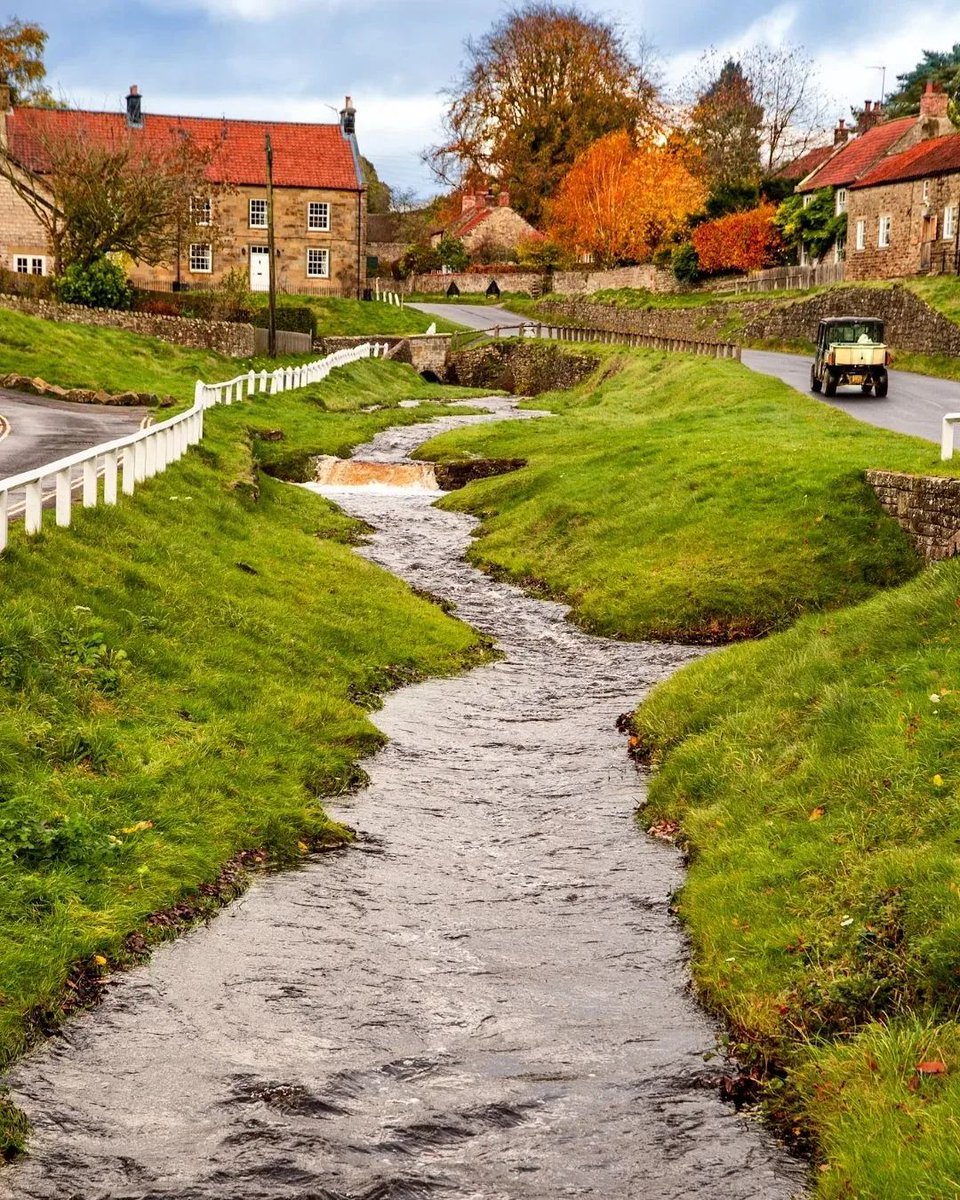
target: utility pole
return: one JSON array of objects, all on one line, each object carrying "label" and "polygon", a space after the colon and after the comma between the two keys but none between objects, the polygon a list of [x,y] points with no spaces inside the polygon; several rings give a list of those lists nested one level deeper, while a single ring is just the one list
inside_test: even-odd
[{"label": "utility pole", "polygon": [[276,357],[276,296],[275,273],[275,240],[273,190],[273,153],[270,133],[268,131],[265,138],[268,229],[268,255],[269,259],[268,276],[268,298],[269,308],[268,331],[268,356]]}]

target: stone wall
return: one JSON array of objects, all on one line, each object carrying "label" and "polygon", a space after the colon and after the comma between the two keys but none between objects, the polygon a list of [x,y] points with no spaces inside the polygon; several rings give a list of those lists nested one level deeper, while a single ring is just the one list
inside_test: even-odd
[{"label": "stone wall", "polygon": [[540,272],[498,272],[495,266],[487,272],[466,272],[447,274],[432,273],[412,276],[396,286],[405,292],[444,294],[452,282],[462,292],[484,292],[492,279],[502,291],[536,293],[547,291],[565,295],[588,294],[604,289],[635,288],[660,293],[682,290],[671,272],[657,268],[650,264],[636,266],[604,270],[585,269],[555,272],[548,282]]},{"label": "stone wall", "polygon": [[681,288],[672,272],[658,268],[649,263],[635,266],[600,270],[579,270],[554,273],[552,291],[559,294],[593,293],[600,290],[627,288],[648,290],[655,293],[678,292]]},{"label": "stone wall", "polygon": [[447,359],[446,382],[471,387],[500,389],[519,395],[536,395],[549,391],[574,388],[599,366],[599,357],[584,353],[571,354],[545,342],[514,342],[492,344],[450,353]]},{"label": "stone wall", "polygon": [[391,349],[387,357],[393,360],[408,364],[421,374],[428,373],[439,381],[444,380],[447,371],[448,353],[452,337],[451,333],[450,334],[418,335],[404,338]]},{"label": "stone wall", "polygon": [[818,322],[825,317],[853,314],[875,316],[885,320],[887,342],[894,347],[911,352],[960,354],[960,326],[940,315],[905,287],[895,286],[888,288],[836,288],[809,298],[790,301],[760,300],[672,309],[632,309],[600,304],[581,297],[557,301],[543,307],[543,319],[552,320],[554,314],[561,321],[618,332],[695,340],[733,340],[738,342],[815,340]]},{"label": "stone wall", "polygon": [[0,307],[57,322],[116,328],[146,336],[154,337],[177,345],[213,351],[235,358],[251,357],[254,353],[254,328],[248,324],[92,308],[0,294]]},{"label": "stone wall", "polygon": [[960,479],[934,476],[919,476],[879,470],[868,470],[865,477],[876,493],[884,511],[898,522],[911,538],[920,554],[929,562],[955,556],[960,550]]}]

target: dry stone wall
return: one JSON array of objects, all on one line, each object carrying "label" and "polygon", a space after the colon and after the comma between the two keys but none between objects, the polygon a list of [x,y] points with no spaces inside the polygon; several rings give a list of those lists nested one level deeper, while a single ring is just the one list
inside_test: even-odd
[{"label": "dry stone wall", "polygon": [[544,317],[623,333],[639,333],[653,336],[691,339],[733,340],[738,342],[815,340],[818,321],[826,317],[853,314],[877,316],[885,321],[887,342],[898,349],[925,354],[944,353],[960,355],[960,326],[939,314],[906,287],[894,286],[887,288],[840,287],[803,299],[789,301],[761,300],[673,309],[629,309],[600,304],[583,297],[555,301],[543,308]]},{"label": "dry stone wall", "polygon": [[177,345],[214,351],[229,357],[246,358],[254,355],[254,327],[248,324],[92,308],[15,296],[3,295],[0,299],[0,307],[57,322],[116,328],[146,336],[152,336]]},{"label": "dry stone wall", "polygon": [[955,556],[960,550],[960,479],[934,476],[920,476],[880,470],[867,470],[866,480],[873,488],[885,512],[896,520],[912,539],[919,553],[929,562]]},{"label": "dry stone wall", "polygon": [[586,353],[569,353],[545,342],[511,342],[492,344],[450,353],[447,359],[446,382],[471,387],[500,389],[519,395],[536,395],[549,391],[573,388],[591,374],[601,362],[597,356]]}]

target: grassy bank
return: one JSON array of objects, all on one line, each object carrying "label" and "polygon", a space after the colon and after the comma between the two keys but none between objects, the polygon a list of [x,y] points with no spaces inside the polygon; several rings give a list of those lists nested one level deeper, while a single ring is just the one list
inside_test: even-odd
[{"label": "grassy bank", "polygon": [[381,301],[364,301],[310,296],[295,298],[295,302],[312,308],[317,318],[317,336],[392,334],[413,334],[426,332],[431,325],[435,323],[438,332],[453,332],[462,328],[459,324],[443,318],[429,316],[412,308],[389,305]]},{"label": "grassy bank", "polygon": [[785,1071],[788,1081],[772,1094],[772,1104],[814,1134],[824,1169],[816,1174],[818,1197],[943,1197],[955,1194],[960,1164],[960,1033],[955,1022],[960,1009],[958,844],[960,835],[960,563],[953,559],[888,593],[840,613],[802,620],[794,629],[764,642],[730,648],[690,667],[656,690],[635,715],[636,733],[657,766],[643,820],[677,822],[692,859],[679,907],[694,942],[696,979],[706,1000],[731,1023],[746,1059]]},{"label": "grassy bank", "polygon": [[[336,452],[397,422],[424,419],[423,409],[397,409],[399,399],[437,395],[409,367],[363,361],[311,388],[209,412],[202,446],[112,509],[76,510],[75,527],[26,540],[17,527],[0,564],[0,766],[4,799],[0,821],[0,1065],[53,1025],[78,997],[95,993],[97,977],[134,956],[176,920],[150,918],[177,906],[204,909],[215,895],[233,890],[244,851],[265,850],[273,863],[293,862],[313,845],[344,836],[326,817],[321,802],[362,778],[357,762],[383,740],[365,715],[381,691],[422,675],[453,672],[487,653],[475,634],[351,551],[360,529],[319,497],[275,480],[264,469],[278,453]],[[142,339],[110,334],[102,342],[100,384],[121,368],[115,352],[161,392],[202,363],[216,379],[223,364],[170,348],[171,363],[155,362]],[[44,325],[43,334],[48,378],[62,383],[96,367],[72,355],[81,327]],[[24,1132],[15,1113],[0,1107],[0,1148],[20,1145]],[[5,325],[2,353],[13,354]]]},{"label": "grassy bank", "polygon": [[457,431],[426,444],[421,455],[449,459],[467,456],[527,459],[528,467],[517,473],[484,481],[445,499],[445,505],[474,511],[482,520],[482,534],[471,550],[473,560],[487,569],[570,601],[584,627],[614,636],[722,640],[766,632],[789,624],[802,612],[853,603],[916,572],[920,565],[900,529],[883,515],[860,473],[868,466],[938,470],[936,447],[865,425],[736,364],[676,355],[607,353],[599,378],[578,391],[537,398],[536,405],[555,412],[555,419]]}]

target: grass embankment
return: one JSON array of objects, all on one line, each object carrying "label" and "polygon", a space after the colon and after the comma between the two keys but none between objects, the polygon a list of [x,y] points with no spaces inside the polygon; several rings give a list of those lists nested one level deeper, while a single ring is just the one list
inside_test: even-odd
[{"label": "grass embankment", "polygon": [[678,906],[692,939],[696,980],[707,1003],[726,1019],[737,1055],[764,1085],[769,1109],[812,1142],[817,1158],[814,1191],[823,1200],[955,1196],[960,1175],[960,959],[960,560],[908,577],[917,566],[857,478],[865,465],[936,471],[934,447],[868,428],[731,364],[646,355],[592,393],[545,399],[557,417],[524,425],[463,431],[435,440],[424,452],[526,456],[531,466],[518,474],[472,485],[444,502],[478,512],[485,523],[474,557],[523,581],[543,580],[573,601],[575,615],[593,629],[630,636],[662,631],[661,605],[687,617],[673,632],[698,636],[716,621],[726,630],[787,623],[804,609],[852,602],[885,582],[907,581],[847,608],[807,615],[780,634],[713,653],[657,688],[633,717],[638,749],[656,765],[642,821],[688,846],[692,863]]},{"label": "grass embankment", "polygon": [[920,565],[900,528],[883,516],[861,473],[868,466],[928,470],[938,467],[936,447],[867,426],[734,363],[672,355],[609,353],[600,378],[577,391],[536,398],[535,405],[557,413],[557,419],[464,429],[433,440],[419,451],[426,458],[525,458],[529,465],[518,473],[486,480],[448,497],[443,504],[477,513],[484,524],[470,555],[480,566],[571,601],[577,620],[593,631],[630,638],[656,637],[711,641],[747,636],[786,626],[803,611],[850,604],[915,573]]},{"label": "grass embankment", "polygon": [[403,308],[380,301],[367,301],[309,296],[291,298],[293,302],[311,307],[317,317],[317,337],[385,334],[383,335],[425,333],[433,323],[438,333],[453,332],[464,328],[453,321],[425,314],[404,304]]},{"label": "grass embankment", "polygon": [[[350,550],[359,528],[317,496],[276,481],[259,469],[261,457],[285,446],[331,453],[400,420],[423,419],[423,410],[396,409],[399,398],[435,394],[407,366],[367,361],[342,370],[316,387],[208,412],[203,444],[113,509],[75,510],[75,527],[26,540],[17,528],[0,564],[0,884],[0,1065],[57,1021],[73,997],[95,991],[94,978],[135,955],[152,936],[161,936],[168,923],[151,924],[150,915],[180,904],[203,909],[218,873],[242,851],[262,848],[274,863],[294,861],[312,845],[344,835],[325,816],[321,799],[351,786],[362,776],[356,762],[383,740],[365,714],[382,690],[422,675],[455,671],[486,653],[474,633]],[[100,332],[100,384],[130,363],[123,386],[149,378],[159,391],[172,391],[198,368],[194,354],[164,346],[170,361],[158,362],[142,339]],[[41,323],[53,383],[75,378],[71,350],[82,329]],[[19,1146],[25,1133],[14,1112],[0,1110],[0,1149]],[[285,434],[282,442],[262,441],[249,431],[267,427]],[[387,406],[376,413],[356,412],[373,399]],[[223,364],[213,361],[207,375],[223,377]],[[4,321],[3,355],[13,353]]]}]

